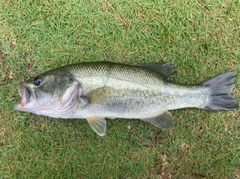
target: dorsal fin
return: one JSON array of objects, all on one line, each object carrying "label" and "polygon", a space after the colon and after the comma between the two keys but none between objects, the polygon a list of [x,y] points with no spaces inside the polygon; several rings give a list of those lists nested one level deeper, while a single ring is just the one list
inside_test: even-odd
[{"label": "dorsal fin", "polygon": [[164,78],[166,79],[170,77],[175,71],[176,73],[176,69],[175,67],[172,63],[166,62],[168,63],[151,63],[138,65],[141,67],[145,69],[147,69],[158,74]]}]

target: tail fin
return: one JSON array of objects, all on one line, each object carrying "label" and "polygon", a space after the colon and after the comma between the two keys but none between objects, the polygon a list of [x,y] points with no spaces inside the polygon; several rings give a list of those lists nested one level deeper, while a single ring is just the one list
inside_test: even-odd
[{"label": "tail fin", "polygon": [[204,109],[211,110],[233,110],[238,108],[238,104],[236,99],[231,95],[231,93],[235,85],[235,80],[237,72],[235,71],[231,71],[233,72],[229,72],[222,74],[202,83],[203,86],[209,88],[210,92],[210,100],[208,103],[204,108]]}]

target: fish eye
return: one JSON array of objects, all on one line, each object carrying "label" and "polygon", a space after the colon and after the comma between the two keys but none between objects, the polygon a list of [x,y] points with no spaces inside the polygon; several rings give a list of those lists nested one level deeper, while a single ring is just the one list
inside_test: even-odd
[{"label": "fish eye", "polygon": [[67,77],[69,78],[67,79],[69,82],[73,82],[75,80],[71,77]]},{"label": "fish eye", "polygon": [[37,86],[39,86],[42,82],[43,81],[40,77],[36,77],[35,79],[34,77],[34,84]]}]

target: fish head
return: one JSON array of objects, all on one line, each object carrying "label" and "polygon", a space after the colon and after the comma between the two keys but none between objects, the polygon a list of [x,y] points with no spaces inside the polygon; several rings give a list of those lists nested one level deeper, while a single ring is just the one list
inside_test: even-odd
[{"label": "fish head", "polygon": [[43,115],[51,117],[62,118],[67,118],[71,112],[75,109],[79,101],[79,98],[81,94],[81,89],[80,84],[68,70],[59,69],[57,70],[53,70],[39,75],[35,77],[25,81],[19,83],[18,87],[18,91],[21,99],[19,103],[15,107],[15,109],[22,111],[34,113],[39,115]]}]

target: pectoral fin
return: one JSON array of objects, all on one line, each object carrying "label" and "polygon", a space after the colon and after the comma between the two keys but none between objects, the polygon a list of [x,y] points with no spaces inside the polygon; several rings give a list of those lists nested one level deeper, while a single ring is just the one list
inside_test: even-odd
[{"label": "pectoral fin", "polygon": [[140,119],[151,124],[159,128],[161,128],[170,129],[174,127],[173,121],[172,118],[171,113],[167,111],[165,111],[158,116],[152,118],[148,118]]},{"label": "pectoral fin", "polygon": [[104,136],[106,132],[106,122],[105,118],[101,117],[91,117],[87,118],[87,120],[89,124],[93,130],[94,131],[100,136]]},{"label": "pectoral fin", "polygon": [[108,87],[104,87],[102,88],[98,88],[90,92],[87,96],[89,103],[89,105],[100,104],[104,103],[109,100],[114,99],[113,97],[116,92],[117,94],[117,91],[112,88]]}]

